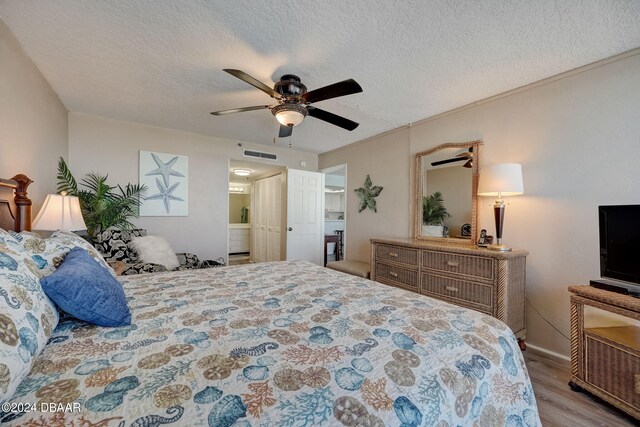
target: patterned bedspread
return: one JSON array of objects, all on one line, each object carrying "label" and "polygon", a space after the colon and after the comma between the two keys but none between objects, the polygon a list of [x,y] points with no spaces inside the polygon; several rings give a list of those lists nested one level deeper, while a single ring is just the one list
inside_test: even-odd
[{"label": "patterned bedspread", "polygon": [[[540,426],[535,398],[517,341],[508,327],[491,317],[436,300],[302,262],[280,262],[201,270],[139,275],[122,279],[134,320],[130,327],[100,328],[75,320],[62,320],[10,403],[35,404],[22,413],[1,413],[0,422],[24,426],[124,426],[147,427],[165,424],[197,426],[308,426],[317,425],[372,426],[494,426]],[[42,412],[42,403],[60,403],[43,407],[53,412]]]}]

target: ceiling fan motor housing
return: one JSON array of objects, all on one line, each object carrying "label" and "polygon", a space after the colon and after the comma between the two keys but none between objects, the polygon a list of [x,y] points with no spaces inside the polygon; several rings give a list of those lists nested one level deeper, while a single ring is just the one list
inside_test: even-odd
[{"label": "ceiling fan motor housing", "polygon": [[298,76],[291,74],[286,74],[281,77],[281,80],[274,85],[274,90],[285,97],[298,97],[302,95],[307,92],[307,87],[303,84]]}]

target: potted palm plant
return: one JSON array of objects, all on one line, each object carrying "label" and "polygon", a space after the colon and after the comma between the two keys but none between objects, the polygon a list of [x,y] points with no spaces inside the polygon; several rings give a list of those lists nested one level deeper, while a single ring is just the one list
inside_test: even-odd
[{"label": "potted palm plant", "polygon": [[431,195],[423,197],[423,217],[422,234],[426,236],[439,237],[444,237],[444,220],[451,216],[447,211],[443,200],[441,192],[437,191]]},{"label": "potted palm plant", "polygon": [[101,175],[97,173],[90,173],[78,183],[69,169],[62,156],[58,163],[58,184],[57,191],[78,197],[89,237],[93,238],[102,231],[110,227],[115,227],[123,229],[133,228],[130,218],[137,217],[141,198],[147,190],[146,186],[137,184],[127,184],[124,188],[120,185],[112,186],[107,183],[108,175]]}]

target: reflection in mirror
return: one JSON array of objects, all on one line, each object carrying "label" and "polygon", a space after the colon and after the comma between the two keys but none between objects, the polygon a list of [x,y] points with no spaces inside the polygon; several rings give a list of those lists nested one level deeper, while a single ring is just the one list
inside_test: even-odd
[{"label": "reflection in mirror", "polygon": [[[462,231],[464,224],[471,224],[471,207],[472,193],[471,188],[472,180],[471,165],[464,167],[469,161],[462,157],[462,161],[433,166],[432,158],[424,157],[423,162],[424,179],[423,190],[423,235],[438,237],[470,237],[470,228],[468,232],[468,236],[464,236]],[[456,158],[461,153],[455,153],[452,158]]]},{"label": "reflection in mirror", "polygon": [[431,150],[416,155],[416,197],[417,203],[415,237],[422,239],[462,239],[471,245],[474,241],[476,232],[476,198],[473,189],[477,182],[478,160],[480,141],[466,143],[444,144]]},{"label": "reflection in mirror", "polygon": [[249,214],[250,198],[250,194],[234,193],[229,193],[229,224],[246,224],[250,222]]}]

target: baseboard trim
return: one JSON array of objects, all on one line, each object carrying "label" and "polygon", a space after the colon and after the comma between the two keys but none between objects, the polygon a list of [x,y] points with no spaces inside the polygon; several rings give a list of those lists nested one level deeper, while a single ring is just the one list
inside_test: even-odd
[{"label": "baseboard trim", "polygon": [[527,351],[532,350],[537,353],[539,353],[563,363],[570,362],[570,357],[564,355],[544,348],[531,344],[527,341]]}]

